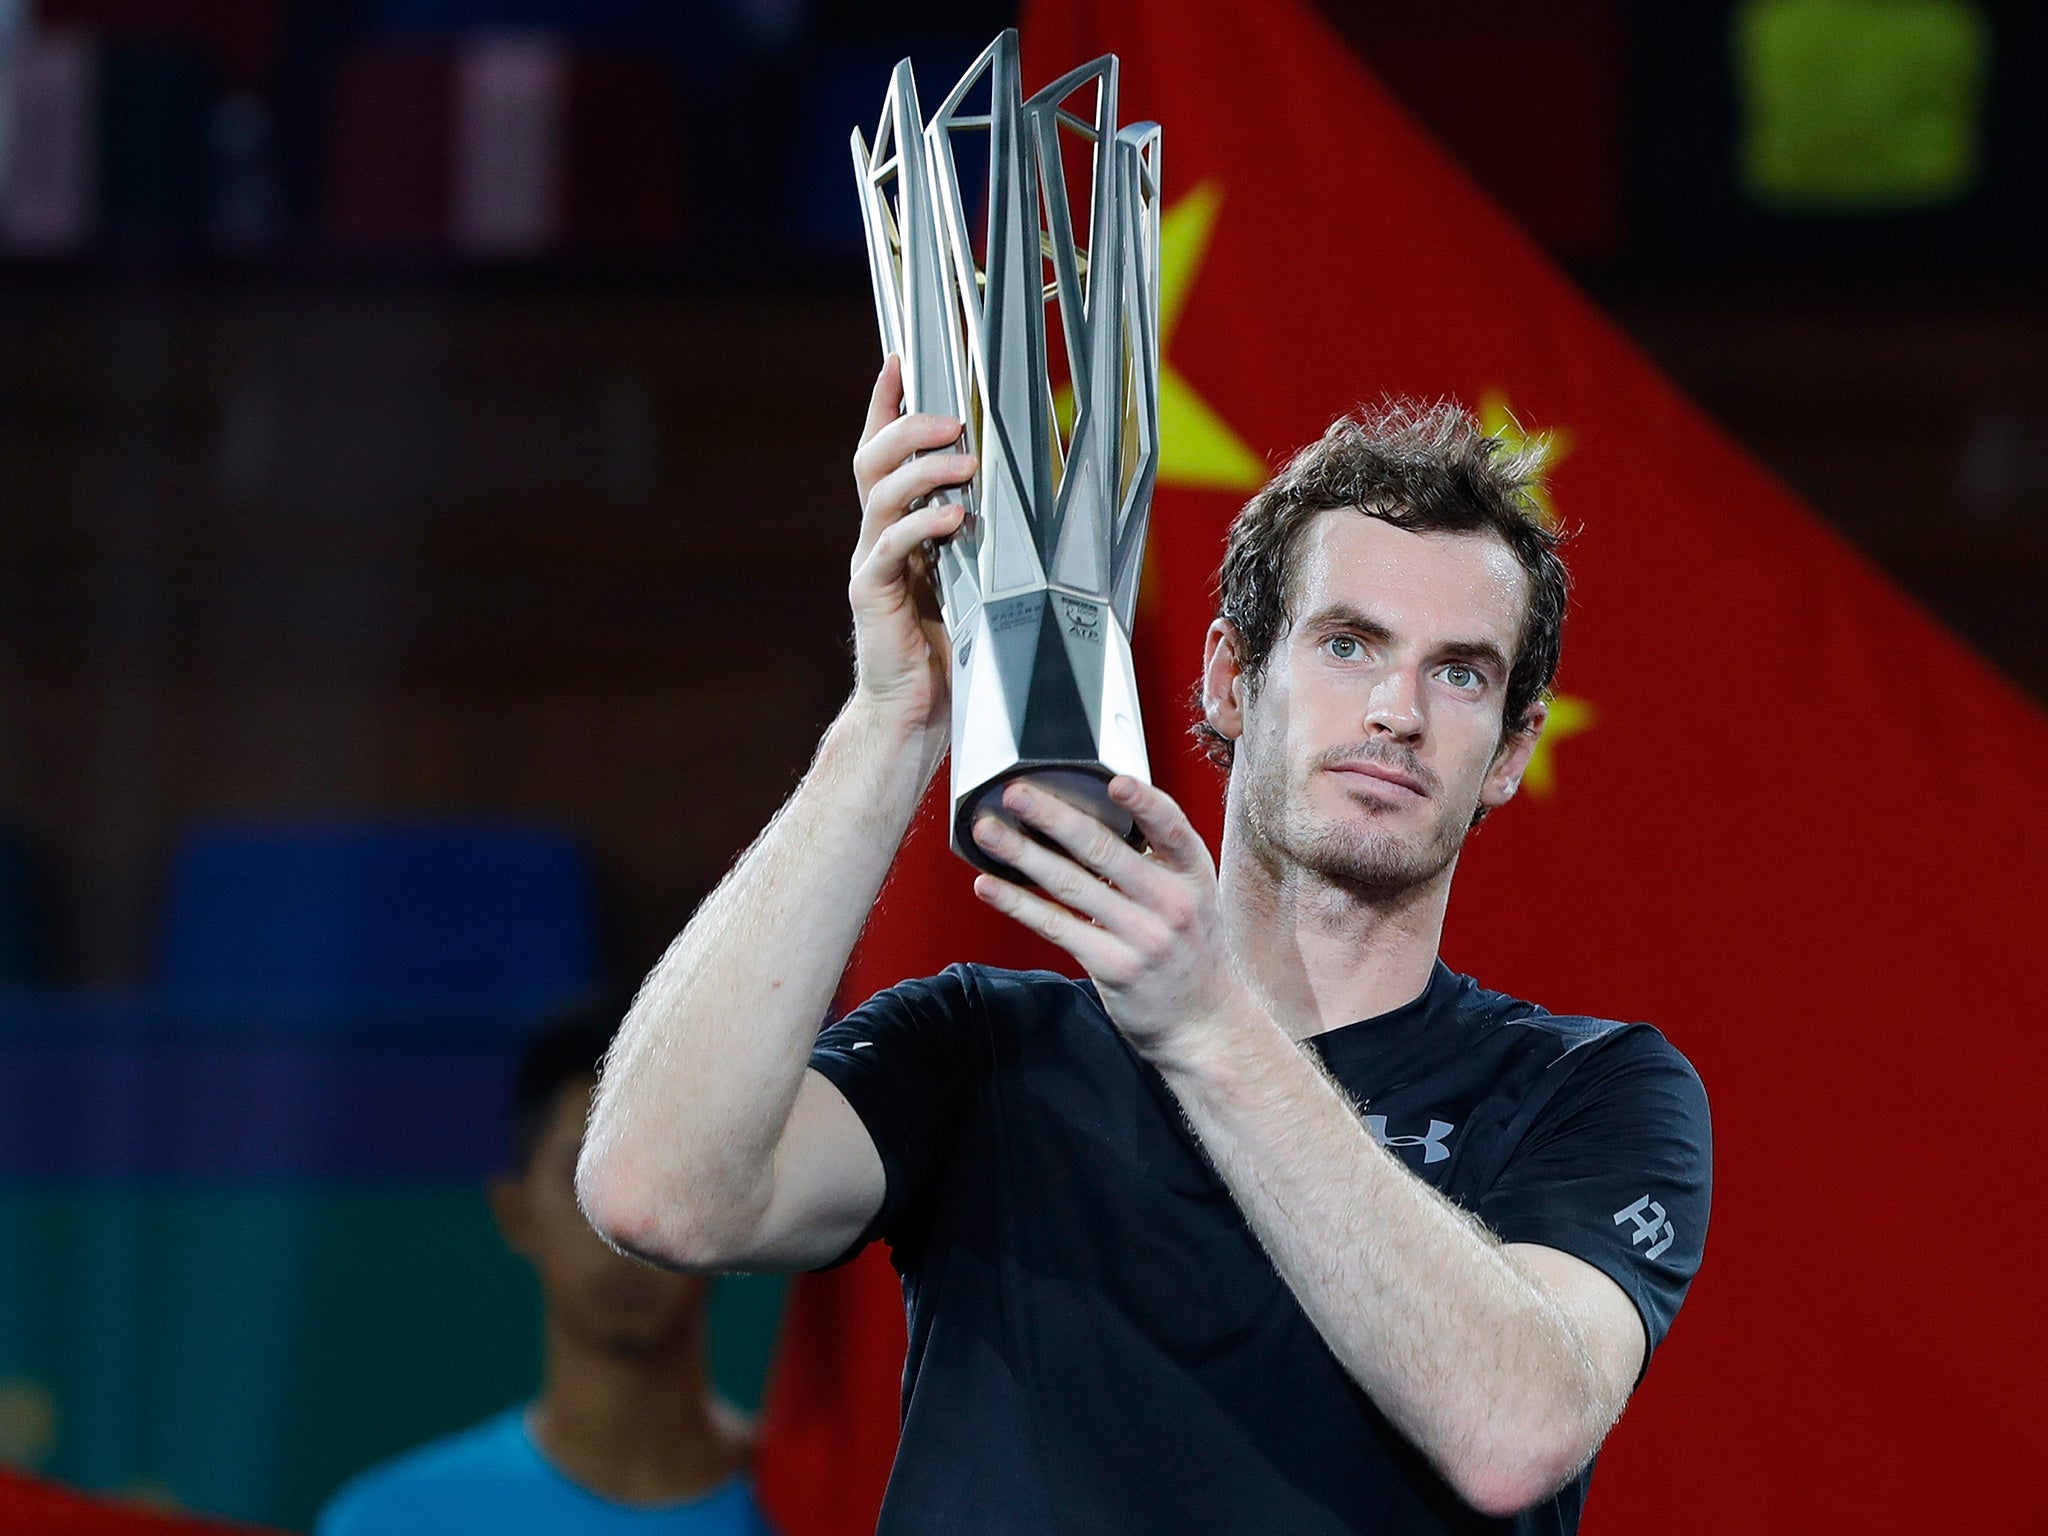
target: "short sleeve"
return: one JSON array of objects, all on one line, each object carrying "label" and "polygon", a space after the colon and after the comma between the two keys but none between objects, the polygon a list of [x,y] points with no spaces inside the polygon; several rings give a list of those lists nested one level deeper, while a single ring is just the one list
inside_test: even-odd
[{"label": "short sleeve", "polygon": [[1648,1342],[1644,1363],[1666,1335],[1701,1261],[1711,1196],[1711,1131],[1706,1093],[1688,1061],[1653,1029],[1639,1025],[1570,1053],[1557,1066],[1572,1068],[1482,1199],[1477,1214],[1503,1242],[1541,1244],[1570,1254],[1604,1271],[1629,1295],[1642,1317]]},{"label": "short sleeve", "polygon": [[971,1089],[975,1056],[971,990],[963,968],[955,966],[935,977],[904,982],[886,989],[827,1027],[814,1045],[808,1065],[833,1083],[861,1119],[885,1168],[886,1190],[881,1209],[850,1250],[833,1262],[845,1262],[878,1237],[895,1247],[915,1243],[928,1217],[933,1191],[946,1160],[961,1101]]}]

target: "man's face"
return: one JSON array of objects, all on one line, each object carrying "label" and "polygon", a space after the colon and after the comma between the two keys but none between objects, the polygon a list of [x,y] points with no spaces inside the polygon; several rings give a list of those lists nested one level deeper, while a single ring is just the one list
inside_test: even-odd
[{"label": "man's face", "polygon": [[1221,623],[1212,633],[1206,684],[1213,724],[1237,739],[1231,793],[1237,828],[1266,862],[1297,866],[1333,881],[1386,892],[1412,888],[1449,871],[1477,812],[1511,797],[1536,740],[1534,732],[1503,738],[1503,701],[1527,596],[1527,580],[1507,544],[1489,535],[1406,532],[1383,520],[1340,509],[1320,515],[1300,537],[1290,600],[1291,623],[1268,658],[1256,691],[1235,667],[1234,632]]},{"label": "man's face", "polygon": [[594,1074],[563,1085],[529,1165],[522,1173],[495,1181],[489,1193],[494,1212],[507,1242],[535,1266],[550,1321],[594,1348],[625,1355],[654,1355],[683,1342],[703,1309],[711,1282],[707,1277],[663,1271],[614,1251],[594,1232],[579,1210],[574,1193],[574,1172],[596,1079]]}]

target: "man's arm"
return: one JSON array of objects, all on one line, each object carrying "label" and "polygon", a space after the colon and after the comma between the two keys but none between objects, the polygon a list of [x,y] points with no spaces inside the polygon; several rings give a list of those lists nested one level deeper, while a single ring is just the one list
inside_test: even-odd
[{"label": "man's arm", "polygon": [[1642,1321],[1621,1288],[1592,1266],[1552,1248],[1504,1245],[1375,1142],[1352,1103],[1235,979],[1227,960],[1210,857],[1184,816],[1161,791],[1124,778],[1110,788],[1144,827],[1155,856],[1140,857],[1093,819],[1025,786],[1011,789],[1009,809],[1064,850],[1051,851],[991,820],[977,831],[987,848],[1037,881],[1046,896],[982,875],[976,893],[1073,954],[1089,971],[1119,1027],[1161,1072],[1202,1145],[1282,1277],[1343,1366],[1473,1507],[1500,1516],[1529,1506],[1567,1481],[1594,1452],[1626,1400],[1647,1346]]},{"label": "man's arm", "polygon": [[1486,1514],[1509,1515],[1555,1491],[1587,1462],[1622,1409],[1641,1363],[1646,1339],[1634,1305],[1613,1281],[1589,1264],[1551,1248],[1500,1245],[1481,1223],[1438,1194],[1372,1138],[1351,1101],[1272,1019],[1250,1009],[1157,1063],[1191,1126],[1284,1279],[1341,1362],[1403,1433],[1424,1450],[1465,1499]]},{"label": "man's arm", "polygon": [[617,1245],[657,1262],[687,1268],[802,1267],[835,1258],[866,1227],[884,1199],[883,1167],[852,1107],[805,1063],[850,954],[946,741],[948,660],[942,628],[922,600],[917,553],[924,541],[951,535],[961,520],[957,502],[917,503],[971,473],[972,459],[936,451],[955,441],[960,423],[930,416],[900,416],[900,369],[892,358],[879,378],[854,468],[865,511],[848,591],[855,618],[856,687],[796,792],[674,942],[645,982],[608,1056],[576,1174],[579,1199],[593,1226]]}]

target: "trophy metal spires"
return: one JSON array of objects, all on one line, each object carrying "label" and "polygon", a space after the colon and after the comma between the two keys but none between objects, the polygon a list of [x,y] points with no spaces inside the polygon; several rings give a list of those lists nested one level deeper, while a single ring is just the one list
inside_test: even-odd
[{"label": "trophy metal spires", "polygon": [[[902,358],[905,411],[949,414],[964,421],[963,445],[980,463],[962,494],[967,512],[959,531],[932,552],[952,654],[952,848],[978,867],[1020,879],[980,850],[970,833],[978,814],[1003,812],[999,792],[1014,777],[1029,776],[1137,841],[1130,815],[1106,796],[1116,773],[1150,779],[1129,642],[1158,457],[1159,127],[1151,123],[1116,128],[1117,58],[1107,54],[1022,99],[1017,31],[1008,29],[984,52],[925,124],[910,61],[897,64],[872,147],[856,128],[852,141],[883,348]],[[973,226],[962,192],[960,140],[985,132],[988,165],[986,226]],[[1049,340],[1063,348],[1072,411],[1061,411],[1048,363]],[[1071,194],[1084,186],[1087,201],[1077,222]],[[985,85],[987,111],[966,110]],[[1049,338],[1046,311],[1056,305],[1059,325]]]}]

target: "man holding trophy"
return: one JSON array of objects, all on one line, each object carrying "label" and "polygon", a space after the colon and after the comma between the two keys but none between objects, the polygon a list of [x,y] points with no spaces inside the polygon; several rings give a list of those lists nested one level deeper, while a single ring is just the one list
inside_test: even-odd
[{"label": "man holding trophy", "polygon": [[[1675,1314],[1702,1254],[1710,1173],[1705,1096],[1685,1060],[1650,1027],[1552,1015],[1449,971],[1436,952],[1463,836],[1513,795],[1541,732],[1562,629],[1566,576],[1532,502],[1536,468],[1454,407],[1396,404],[1337,423],[1250,502],[1232,528],[1202,670],[1202,734],[1228,775],[1219,859],[1147,775],[1127,652],[1156,446],[1158,129],[1115,127],[1115,60],[1100,60],[1023,101],[1008,33],[925,124],[904,67],[873,145],[855,141],[887,349],[855,467],[864,511],[851,577],[858,680],[799,789],[650,975],[608,1061],[578,1175],[585,1212],[612,1241],[664,1265],[709,1269],[825,1266],[884,1238],[904,1279],[911,1331],[901,1441],[882,1532],[1564,1532],[1576,1528],[1593,1457]],[[916,806],[950,747],[956,848],[978,866],[974,894],[1071,953],[1087,981],[966,964],[892,988],[816,1032]],[[955,136],[988,134],[988,226],[977,257],[952,159]],[[1049,304],[1065,344],[1071,411],[1060,409],[1044,355]],[[1069,211],[1066,141],[1089,147],[1086,217]]]}]

